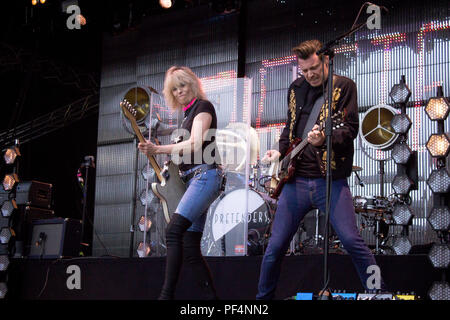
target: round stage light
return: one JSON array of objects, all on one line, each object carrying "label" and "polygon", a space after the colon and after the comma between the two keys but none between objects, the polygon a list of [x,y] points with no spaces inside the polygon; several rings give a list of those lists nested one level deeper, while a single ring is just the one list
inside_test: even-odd
[{"label": "round stage light", "polygon": [[[148,192],[145,188],[141,193],[139,198],[142,205],[143,206],[151,207],[153,201],[154,201],[157,199],[151,190],[148,190]],[[151,209],[150,207],[149,209]]]},{"label": "round stage light", "polygon": [[407,163],[409,159],[412,154],[412,152],[409,146],[405,143],[399,143],[394,145],[393,149],[391,154],[393,159],[396,164],[407,164]]},{"label": "round stage light", "polygon": [[149,255],[150,253],[150,246],[147,244],[143,245],[145,244],[141,241],[138,246],[137,252],[139,257],[145,257]]},{"label": "round stage light", "polygon": [[448,267],[450,263],[450,248],[448,244],[434,244],[431,249],[428,255],[429,258],[435,269],[436,268],[440,268],[444,269],[448,268]]},{"label": "round stage light", "polygon": [[426,147],[432,157],[445,157],[449,154],[450,146],[450,138],[448,134],[432,134],[426,144]]},{"label": "round stage light", "polygon": [[398,203],[397,202],[394,206],[393,210],[392,217],[396,225],[408,225],[411,223],[413,216],[413,212],[411,208],[411,207],[406,204]]},{"label": "round stage light", "polygon": [[391,126],[395,133],[399,134],[403,134],[408,132],[412,124],[412,123],[408,115],[401,113],[403,114],[398,114],[394,115],[391,121]]},{"label": "round stage light", "polygon": [[442,168],[433,170],[429,177],[427,181],[427,183],[432,190],[433,193],[445,193],[449,192],[450,186],[450,179],[449,174],[445,167]]},{"label": "round stage light", "polygon": [[8,290],[7,291],[7,287],[6,283],[2,283],[4,282],[0,283],[0,299],[4,299],[6,295]]},{"label": "round stage light", "polygon": [[155,181],[155,172],[153,168],[147,163],[143,168],[141,172],[144,179],[144,180],[148,180],[150,177],[150,181]]},{"label": "round stage light", "polygon": [[39,2],[37,0],[33,0],[31,1],[32,5],[35,5]]},{"label": "round stage light", "polygon": [[445,231],[449,229],[450,227],[450,209],[446,206],[441,206],[437,207],[434,207],[431,212],[428,218],[428,221],[432,227],[434,231]]},{"label": "round stage light", "polygon": [[18,184],[19,180],[17,174],[9,174],[5,176],[3,182],[3,187],[5,191],[9,191],[11,190]]},{"label": "round stage light", "polygon": [[171,8],[173,6],[174,2],[173,0],[160,0],[159,2],[162,8],[167,9]]},{"label": "round stage light", "polygon": [[402,80],[399,84],[395,84],[392,88],[389,94],[390,97],[395,104],[398,104],[405,103],[410,99],[411,93],[410,89],[408,87],[404,81],[404,79],[402,79]]},{"label": "round stage light", "polygon": [[413,183],[411,179],[405,174],[397,174],[394,178],[392,182],[392,189],[393,187],[395,193],[399,195],[404,195],[408,194],[413,186]]},{"label": "round stage light", "polygon": [[3,244],[8,244],[11,237],[11,232],[9,228],[2,228],[0,232],[0,243]]},{"label": "round stage light", "polygon": [[8,267],[9,263],[9,259],[7,255],[0,255],[0,271],[6,271]]},{"label": "round stage light", "polygon": [[428,116],[432,121],[441,120],[445,120],[447,117],[449,113],[450,105],[448,101],[445,97],[436,97],[429,99],[429,100],[425,108],[425,111]]},{"label": "round stage light", "polygon": [[4,155],[4,159],[6,164],[14,164],[15,160],[19,157],[21,156],[19,149],[15,146],[12,147],[8,148],[7,148]]},{"label": "round stage light", "polygon": [[151,227],[152,226],[152,222],[148,216],[146,220],[144,215],[143,214],[140,218],[139,223],[139,228],[141,232],[148,232],[148,231]]},{"label": "round stage light", "polygon": [[13,198],[12,200],[8,200],[3,203],[1,207],[1,212],[3,217],[10,217],[14,211],[17,207],[16,201]]},{"label": "round stage light", "polygon": [[395,236],[392,244],[392,248],[394,251],[396,255],[407,255],[411,249],[412,245],[407,236]]},{"label": "round stage light", "polygon": [[443,281],[439,282],[434,282],[431,288],[428,293],[429,297],[433,300],[450,300],[450,287],[448,283]]}]

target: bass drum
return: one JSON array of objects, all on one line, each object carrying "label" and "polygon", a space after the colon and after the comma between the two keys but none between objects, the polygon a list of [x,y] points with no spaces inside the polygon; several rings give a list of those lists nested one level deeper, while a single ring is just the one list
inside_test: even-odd
[{"label": "bass drum", "polygon": [[[243,236],[243,226],[246,210],[245,205],[246,189],[241,189],[235,189],[222,194],[210,207],[206,221],[201,246],[203,256],[242,256],[244,253]],[[262,195],[252,189],[248,189],[248,212],[247,216],[248,230],[247,255],[258,255],[263,254],[263,249],[268,240],[267,234],[269,233],[271,218],[271,208]]]}]

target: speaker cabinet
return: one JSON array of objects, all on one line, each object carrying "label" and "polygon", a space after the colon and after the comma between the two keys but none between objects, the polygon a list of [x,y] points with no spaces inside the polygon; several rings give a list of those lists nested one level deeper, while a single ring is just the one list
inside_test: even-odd
[{"label": "speaker cabinet", "polygon": [[53,259],[71,257],[75,257],[79,255],[81,235],[81,229],[82,225],[80,220],[65,218],[59,218],[55,219],[50,219],[33,221],[32,233],[29,253],[28,258],[37,259]]}]

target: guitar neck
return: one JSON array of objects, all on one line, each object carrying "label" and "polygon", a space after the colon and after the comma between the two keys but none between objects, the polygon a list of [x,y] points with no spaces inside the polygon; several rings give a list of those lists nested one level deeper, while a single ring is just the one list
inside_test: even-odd
[{"label": "guitar neck", "polygon": [[[160,182],[164,179],[163,178],[161,174],[161,168],[158,164],[155,159],[152,155],[147,155],[148,161],[149,159],[150,164],[154,170],[157,177]],[[138,138],[140,143],[145,143],[146,141],[144,137],[138,127],[136,122],[134,121],[132,121],[130,122],[132,126],[134,131]]]},{"label": "guitar neck", "polygon": [[[297,156],[297,154],[305,148],[308,143],[306,136],[305,139],[300,142],[300,144],[295,147],[290,154],[290,159],[292,159]],[[323,129],[323,124],[320,124],[319,129],[319,131],[322,131]]]}]

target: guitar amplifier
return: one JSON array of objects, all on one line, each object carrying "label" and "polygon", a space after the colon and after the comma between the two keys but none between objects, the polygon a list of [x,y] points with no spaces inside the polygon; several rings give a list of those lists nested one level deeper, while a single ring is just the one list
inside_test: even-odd
[{"label": "guitar amplifier", "polygon": [[30,206],[51,209],[52,193],[52,184],[35,181],[28,181],[22,182],[17,185],[16,192],[16,203],[19,205],[26,205]]},{"label": "guitar amplifier", "polygon": [[28,254],[27,249],[29,249],[29,244],[31,237],[32,228],[32,224],[34,220],[48,219],[55,219],[54,212],[55,211],[51,210],[21,205],[20,204],[16,213],[12,215],[11,221],[11,225],[16,235],[15,240],[15,257],[25,256]]},{"label": "guitar amplifier", "polygon": [[81,229],[82,227],[81,220],[57,218],[56,219],[40,220],[34,220],[32,228],[32,233],[29,253],[28,258],[35,258],[54,259],[70,257],[74,257],[79,255],[81,236]]}]

